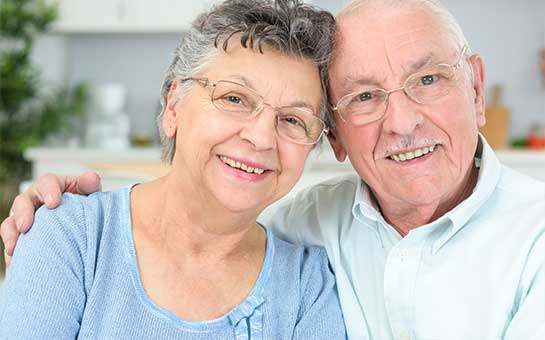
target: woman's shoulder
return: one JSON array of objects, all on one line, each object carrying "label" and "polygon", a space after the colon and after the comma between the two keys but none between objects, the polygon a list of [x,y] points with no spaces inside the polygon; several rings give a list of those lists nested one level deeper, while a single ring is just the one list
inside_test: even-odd
[{"label": "woman's shoulder", "polygon": [[280,238],[271,233],[274,239],[275,257],[278,257],[277,261],[295,262],[300,264],[302,266],[318,262],[322,262],[324,259],[327,260],[327,254],[324,248],[320,246],[308,246],[291,242]]},{"label": "woman's shoulder", "polygon": [[326,250],[320,246],[308,246],[295,244],[281,239],[273,235],[274,241],[274,269],[286,282],[291,283],[297,282],[304,286],[310,281],[320,278],[320,280],[335,280],[330,267]]},{"label": "woman's shoulder", "polygon": [[51,247],[60,251],[77,251],[83,258],[89,255],[88,249],[101,239],[105,228],[116,229],[116,222],[121,220],[120,216],[126,213],[124,198],[126,188],[116,191],[92,194],[88,196],[84,196],[67,193],[63,194],[60,205],[53,209],[42,206],[36,213],[33,225],[29,232],[21,236],[20,242],[16,248],[27,247],[34,249],[44,247]]},{"label": "woman's shoulder", "polygon": [[68,193],[63,194],[59,206],[53,209],[43,206],[37,211],[34,223],[29,233],[36,233],[41,229],[46,229],[50,232],[57,232],[61,230],[77,234],[87,234],[98,226],[103,226],[105,220],[115,218],[115,215],[124,214],[124,195],[125,189],[121,189],[116,191],[95,193],[85,196]]},{"label": "woman's shoulder", "polygon": [[321,338],[328,339],[345,339],[344,323],[333,272],[329,264],[326,251],[323,247],[297,245],[275,238],[275,253],[274,257],[275,267],[272,271],[270,287],[274,288],[270,291],[269,301],[276,301],[274,308],[284,315],[295,315],[295,321],[294,338],[309,339]]}]

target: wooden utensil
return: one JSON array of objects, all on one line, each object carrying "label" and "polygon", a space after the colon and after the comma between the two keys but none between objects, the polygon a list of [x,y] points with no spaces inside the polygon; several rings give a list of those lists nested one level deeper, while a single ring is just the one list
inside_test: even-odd
[{"label": "wooden utensil", "polygon": [[508,147],[508,137],[511,115],[509,109],[501,103],[501,98],[503,90],[500,85],[494,85],[491,90],[492,100],[490,104],[486,106],[485,112],[486,120],[485,126],[479,129],[493,149],[502,149]]}]

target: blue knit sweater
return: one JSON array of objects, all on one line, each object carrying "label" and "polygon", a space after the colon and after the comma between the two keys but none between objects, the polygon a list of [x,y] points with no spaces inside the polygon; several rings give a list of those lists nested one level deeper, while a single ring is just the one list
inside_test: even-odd
[{"label": "blue knit sweater", "polygon": [[0,292],[0,339],[55,339],[132,339],[242,340],[283,339],[345,339],[345,331],[333,275],[329,268],[325,251],[320,248],[305,248],[287,243],[275,237],[267,230],[266,254],[262,270],[253,289],[245,301],[221,318],[200,322],[185,321],[168,311],[154,304],[145,293],[139,275],[135,253],[130,216],[129,187],[115,192],[93,194],[87,197],[64,194],[61,206],[53,210],[42,208],[38,211],[33,228],[20,238],[11,266]]}]

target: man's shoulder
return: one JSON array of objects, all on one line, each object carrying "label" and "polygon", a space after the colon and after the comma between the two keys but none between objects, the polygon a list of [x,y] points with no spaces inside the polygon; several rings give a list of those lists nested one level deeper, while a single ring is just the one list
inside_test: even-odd
[{"label": "man's shoulder", "polygon": [[503,231],[509,233],[516,233],[506,239],[534,239],[541,236],[545,231],[545,183],[536,179],[523,174],[508,167],[502,166],[500,178],[492,194],[483,207],[479,215],[494,226],[494,230],[497,232]]},{"label": "man's shoulder", "polygon": [[509,196],[515,201],[526,201],[541,202],[545,204],[545,182],[539,180],[519,172],[506,166],[502,166],[500,178],[497,187],[498,194],[502,195]]},{"label": "man's shoulder", "polygon": [[342,206],[351,208],[358,188],[360,185],[361,180],[357,174],[350,174],[329,179],[309,187],[301,191],[295,195],[293,202],[298,205],[304,203],[322,208]]},{"label": "man's shoulder", "polygon": [[292,197],[281,202],[266,216],[261,216],[260,220],[274,231],[277,236],[294,242],[309,245],[324,245],[328,242],[333,242],[338,230],[342,227],[344,221],[350,218],[356,192],[360,185],[357,181],[361,181],[357,175],[348,175],[330,179],[302,190]]}]

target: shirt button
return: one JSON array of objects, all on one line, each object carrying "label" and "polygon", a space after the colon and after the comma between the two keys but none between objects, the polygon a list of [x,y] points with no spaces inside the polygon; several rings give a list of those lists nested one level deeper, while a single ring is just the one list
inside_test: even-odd
[{"label": "shirt button", "polygon": [[400,340],[410,340],[410,337],[408,333],[404,332],[403,331],[400,335]]},{"label": "shirt button", "polygon": [[408,259],[409,255],[409,250],[407,249],[400,249],[399,252],[399,257],[402,262]]}]

